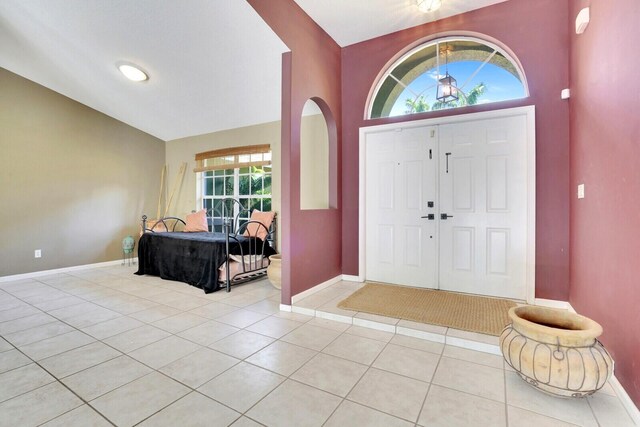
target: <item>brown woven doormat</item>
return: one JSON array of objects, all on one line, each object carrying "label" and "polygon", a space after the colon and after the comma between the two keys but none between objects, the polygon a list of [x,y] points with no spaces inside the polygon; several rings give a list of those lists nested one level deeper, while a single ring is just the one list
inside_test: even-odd
[{"label": "brown woven doormat", "polygon": [[517,305],[513,301],[502,299],[475,296],[437,290],[413,288],[409,287],[368,283],[363,287],[338,304],[339,308],[420,322],[497,336],[508,323],[508,310]]}]

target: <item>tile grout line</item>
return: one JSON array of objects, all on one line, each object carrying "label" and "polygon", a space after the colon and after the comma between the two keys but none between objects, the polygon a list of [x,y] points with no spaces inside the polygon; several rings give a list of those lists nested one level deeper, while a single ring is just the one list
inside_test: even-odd
[{"label": "tile grout line", "polygon": [[[243,359],[239,359],[225,353],[221,352],[218,353],[224,354],[230,357],[233,357],[239,361],[225,370],[219,373],[202,384],[199,387],[195,388],[182,382],[181,381],[166,374],[160,370],[162,368],[168,365],[184,358],[202,349],[207,348],[213,351],[217,351],[207,346],[203,346],[197,343],[193,343],[202,347],[202,348],[183,356],[175,361],[171,362],[166,365],[164,365],[158,369],[152,367],[139,360],[132,357],[127,353],[123,353],[123,355],[132,359],[151,369],[153,371],[144,375],[105,393],[93,399],[92,401],[97,399],[105,395],[123,387],[131,383],[151,374],[155,372],[171,380],[176,382],[190,390],[189,392],[159,409],[155,412],[142,420],[139,421],[135,424],[137,425],[143,422],[158,413],[165,409],[169,406],[180,400],[193,392],[200,394],[213,401],[224,406],[237,413],[240,413],[237,410],[197,390],[205,384],[213,380],[239,364],[243,362],[251,364],[250,362],[247,362]],[[245,413],[241,413],[239,418],[233,421],[235,422],[243,416],[246,416]],[[151,345],[163,339],[170,338],[166,337],[147,345]],[[169,336],[174,336],[180,338],[177,334],[170,333],[172,334]],[[268,346],[266,346],[261,349],[252,354],[252,355],[260,351]],[[134,351],[147,346],[143,346],[131,351]],[[246,329],[239,329],[238,331],[234,332],[234,334],[240,331]],[[225,338],[225,337],[210,344],[210,345]],[[302,324],[294,329],[294,330],[304,325]],[[259,367],[259,368],[267,370],[265,368]],[[271,393],[270,391],[265,397]],[[109,344],[105,343],[104,344],[109,346]],[[282,376],[281,373],[277,375]],[[92,408],[94,407],[88,403]],[[280,339],[274,339],[277,341]],[[274,371],[266,370],[270,372]],[[274,343],[268,344],[270,345]],[[118,349],[115,350],[119,351]]]},{"label": "tile grout line", "polygon": [[446,348],[446,344],[442,347],[442,351],[440,354],[434,370],[428,385],[426,393],[414,424],[417,425],[420,418],[424,410],[426,402],[432,387],[434,378],[442,360],[445,348]]},{"label": "tile grout line", "polygon": [[[158,369],[154,368],[135,358],[100,340],[96,340],[121,353],[121,356],[116,356],[119,357],[124,356],[133,360],[150,369],[152,371],[143,375],[117,387],[102,394],[89,401],[82,400],[93,409],[100,412],[90,403],[114,391],[122,388],[138,380],[154,373],[157,373],[189,389],[189,392],[166,405],[162,407],[152,414],[142,420],[138,421],[135,425],[137,425],[145,420],[149,418],[190,394],[194,392],[201,394],[198,390],[166,374],[159,370],[163,367],[175,362],[171,362],[166,365],[164,365]],[[236,412],[239,412],[232,408],[208,396],[204,395],[206,397],[213,400],[222,405]],[[111,359],[78,372],[79,373],[108,362],[114,359]],[[170,335],[157,341],[147,344],[148,345],[154,344],[161,340],[173,336],[181,338],[175,334],[170,334]],[[198,349],[176,360],[177,361],[190,355],[202,349]],[[227,370],[232,368],[242,361],[238,362],[227,369]],[[131,351],[135,351],[146,346],[143,346]],[[227,371],[226,370],[215,376],[216,377]],[[204,348],[209,348],[206,346],[201,346]],[[213,379],[212,377],[209,381]],[[58,378],[54,376],[54,378]]]},{"label": "tile grout line", "polygon": [[[89,406],[93,409],[102,417],[108,422],[114,426],[116,425],[111,422],[108,418],[95,408],[92,406],[83,398],[65,384],[55,375],[40,364],[40,363],[23,352],[18,348],[14,346],[10,343],[14,348],[22,354],[29,359],[41,369],[51,376],[55,381],[36,388],[22,394],[14,396],[7,400],[7,401],[23,395],[29,393],[53,383],[57,382],[79,399],[80,401]],[[39,424],[41,425],[70,412],[84,405],[80,405],[60,414],[53,418],[47,420]]]},{"label": "tile grout line", "polygon": [[[314,358],[319,354],[325,354],[321,352],[344,334],[344,330],[333,340],[319,351],[311,349],[311,350],[316,351],[316,355],[315,355],[303,363],[300,367],[296,369],[288,376],[284,376],[286,378],[281,383],[251,406],[242,416],[247,416],[246,414],[255,407],[262,401],[283,385],[287,380],[293,381],[299,384],[310,387],[316,390],[338,397],[343,400],[341,401],[323,423],[322,426],[327,422],[346,398],[346,397],[339,396],[325,390],[320,389],[316,387],[296,380],[291,377],[310,361]],[[252,362],[245,362],[274,373],[283,377],[283,375],[260,366],[252,364]],[[306,349],[308,348],[294,344],[281,341],[288,344]],[[281,339],[279,338],[275,341],[280,341]],[[362,375],[366,374],[367,370]],[[287,335],[286,333],[283,337]],[[290,332],[289,333],[293,332],[293,330]]]},{"label": "tile grout line", "polygon": [[[346,399],[346,397],[350,392],[351,390],[343,397],[334,394],[325,390],[322,390],[318,388],[300,381],[290,378],[294,375],[315,358],[320,354],[328,355],[322,352],[346,333],[347,328],[345,331],[339,332],[337,336],[327,344],[323,347],[311,358],[289,375],[288,379],[324,392],[331,394],[340,398],[340,401],[322,424],[323,427],[330,418],[331,418]],[[356,385],[368,370],[368,367],[360,377],[356,383]],[[311,326],[321,327],[322,326],[316,325]],[[333,329],[325,328],[331,330]],[[337,356],[329,355],[335,357]],[[296,345],[291,343],[289,344]]]},{"label": "tile grout line", "polygon": [[[286,377],[285,378],[296,382],[313,388],[320,391],[331,394],[342,399],[342,401],[347,400],[349,400],[345,397],[339,396],[325,390],[320,389],[316,387],[299,381],[292,378],[290,377],[293,375],[307,363],[308,363],[308,361],[299,368],[290,375]],[[197,390],[165,374],[158,369],[156,369],[134,358],[133,359],[152,370],[152,371],[157,372],[164,376],[165,376],[170,379],[177,382],[193,391],[195,391],[201,394],[203,394]],[[385,341],[378,340],[374,338],[364,337],[359,336],[359,337],[374,340],[372,341],[383,342],[385,343],[385,345],[378,355],[376,357],[372,363],[363,374],[360,379],[367,373],[378,358],[387,347],[390,344],[391,340]],[[266,335],[262,335],[271,338],[276,340],[273,342],[279,341],[292,345],[303,348],[307,349],[307,347],[296,345],[298,344],[289,343],[285,341],[282,341],[281,338],[293,332],[308,323],[308,322],[303,323],[299,322],[297,323],[301,323],[301,324],[284,335],[279,338],[274,338]],[[314,351],[316,351],[318,355],[319,353],[326,354],[326,353],[322,353],[323,350],[336,340],[341,336],[345,334],[350,335],[354,335],[356,334],[351,334],[348,332],[349,328],[353,327],[355,325],[350,325],[348,328],[343,331],[333,340],[319,351],[314,349],[308,349]],[[240,361],[244,361],[244,362],[273,373],[282,376],[282,375],[274,371],[272,371],[263,367],[246,361],[247,358],[251,357],[251,355],[249,356],[248,357],[244,359],[240,359]],[[108,346],[121,353],[125,356],[131,358],[133,358],[126,353],[123,353],[119,350],[117,348],[113,347],[101,340],[97,339],[95,341],[100,342],[107,346]],[[96,397],[97,400],[97,398],[102,396],[127,385],[141,378],[143,378],[141,377],[140,377],[120,386],[115,389],[103,394],[100,396]],[[374,368],[386,372],[394,374],[410,379],[414,379],[416,378],[409,377],[401,374],[393,373],[395,372],[384,370],[386,369]],[[394,417],[399,418],[394,415],[390,414],[375,408],[370,407],[366,405],[359,403],[357,403],[374,410]],[[168,337],[162,338],[161,339],[148,344],[137,349],[131,351],[135,351],[141,348],[143,348],[149,345],[151,345],[163,339],[169,338],[169,335]],[[440,360],[445,347],[445,344],[443,344],[443,348],[440,352],[439,356],[440,356],[438,364]],[[349,361],[353,362],[354,361],[337,356],[329,355],[331,356],[339,358],[343,360]],[[207,381],[208,382],[212,380],[218,376],[223,374],[223,373],[227,371],[224,371],[212,378]],[[324,327],[319,325],[314,326],[319,327],[325,329],[332,330],[334,329]],[[175,401],[173,402],[172,402],[168,405],[160,409],[159,410],[158,412],[164,409],[168,406],[174,403],[175,403]],[[265,348],[274,343],[272,343],[255,352],[252,355],[258,352]],[[175,333],[170,333],[170,336],[175,336],[179,338],[181,338]],[[202,346],[202,345],[198,343],[194,343],[203,347],[204,348],[211,348],[207,346]],[[263,397],[263,399],[274,391],[275,389],[273,390]],[[192,354],[193,352],[180,358],[179,360]],[[81,332],[82,332],[75,327],[71,325],[68,325],[71,327]],[[351,391],[358,384],[360,380],[352,387]],[[400,345],[401,347],[414,349],[413,348]],[[247,329],[243,328],[235,332],[236,333],[240,331],[241,330],[245,330]],[[217,402],[227,407],[224,403],[216,401]],[[185,396],[183,396],[176,400],[176,401],[182,399]],[[278,317],[274,315],[276,314],[266,317]],[[91,407],[95,409],[89,402],[87,402]],[[96,366],[109,361],[106,361],[94,366]],[[429,352],[427,351],[426,353],[434,354],[433,352]],[[58,355],[66,353],[67,352],[65,352],[57,354]],[[232,367],[238,365],[236,364],[229,368],[230,370]],[[398,334],[393,333],[394,337]],[[142,377],[146,376],[150,374],[151,373],[144,375]],[[84,370],[89,369],[93,367],[89,367]],[[79,347],[75,347],[78,348],[85,347],[83,346]],[[67,351],[71,351],[75,349],[71,349]],[[260,320],[256,322],[255,323],[261,322],[260,321]],[[125,333],[128,331],[125,331],[121,333]],[[429,381],[429,388],[431,383]],[[229,408],[235,411],[234,409],[229,407]],[[150,417],[155,414],[155,413],[149,416]],[[213,344],[218,341],[213,341],[215,342],[211,344]],[[225,338],[221,338],[219,341]],[[220,353],[224,354],[226,353],[222,352]],[[208,396],[207,396],[205,397],[212,398]],[[64,323],[65,322],[61,320],[61,322],[63,322]],[[363,365],[363,366],[367,366],[368,365]],[[188,311],[184,311],[182,312],[186,312]],[[150,325],[152,324],[148,324],[146,325]],[[423,350],[419,350],[417,351],[421,351]],[[228,355],[232,357],[234,356]],[[355,362],[353,363],[357,363],[359,362]],[[56,379],[58,378],[54,376]],[[279,386],[275,388],[277,389]],[[246,413],[242,415],[246,415]],[[247,411],[248,412],[251,408]],[[252,325],[247,326],[248,327]],[[253,331],[248,331],[251,332]],[[118,335],[120,334],[115,334]],[[109,359],[112,360],[114,359]],[[260,401],[262,400],[261,398]],[[257,401],[256,404],[258,403]],[[337,406],[336,409],[337,411]]]},{"label": "tile grout line", "polygon": [[594,419],[599,427],[601,427],[601,424],[598,418],[595,413],[595,412],[587,395],[587,397],[584,398],[587,400],[587,404]]},{"label": "tile grout line", "polygon": [[[251,406],[243,415],[247,416],[246,414],[268,396],[284,384],[288,380],[292,381],[339,398],[342,400],[336,407],[325,421],[323,425],[328,421],[338,408],[347,398],[336,394],[326,390],[321,389],[313,385],[302,382],[291,377],[310,361],[319,354],[329,355],[328,354],[312,349],[283,341],[284,342],[291,345],[309,350],[316,351],[317,354],[305,362],[298,368],[288,376],[283,376],[286,378],[281,383]],[[350,390],[347,395],[352,391],[368,371],[371,365],[366,365],[347,359],[338,356],[328,355],[337,358],[359,364],[363,366],[367,366],[367,370],[362,375]],[[284,375],[281,374],[250,362],[243,360],[244,362],[273,373],[282,376]],[[399,419],[402,419],[393,415],[392,415],[378,409],[372,408],[366,405],[362,404],[361,405],[373,410],[380,412]],[[330,345],[346,332],[346,330],[339,334],[336,338],[324,347],[323,350]],[[280,341],[280,339],[276,339],[276,341]],[[375,358],[372,363],[375,363]],[[383,349],[380,353],[385,350]]]},{"label": "tile grout line", "polygon": [[[580,426],[572,421],[568,421],[563,419],[558,418],[557,416],[539,412],[535,410],[516,405],[509,405],[507,402],[507,407],[511,406],[520,410],[531,413],[537,415],[563,423],[578,427]],[[598,427],[607,427],[601,425],[594,413],[593,409],[588,401],[587,402],[591,413],[595,422]],[[505,386],[505,401],[507,401],[506,395],[507,391]],[[513,371],[512,373],[516,376],[518,376],[517,372]],[[505,383],[508,370],[507,372],[505,369]],[[559,398],[557,399],[563,400],[563,398]],[[518,379],[519,382],[522,379]]]},{"label": "tile grout line", "polygon": [[[358,380],[351,388],[348,392],[343,399],[343,401],[348,400],[357,404],[362,404],[362,405],[394,417],[400,419],[404,419],[393,415],[379,409],[371,408],[367,405],[365,405],[359,402],[351,401],[348,397],[358,385],[371,369],[378,369],[373,367],[373,366],[380,356],[385,350],[388,346],[391,340],[389,340],[384,346],[371,363],[371,364],[367,366],[367,369]],[[326,420],[328,421],[330,417]],[[337,411],[337,406],[336,409]]]},{"label": "tile grout line", "polygon": [[508,403],[507,388],[507,378],[506,371],[505,362],[503,359],[503,383],[505,400],[504,404],[505,404],[504,408],[505,418],[505,427],[509,427],[509,412],[508,407],[509,407]]},{"label": "tile grout line", "polygon": [[[118,387],[92,399],[92,401],[97,399],[113,391],[123,387],[146,376],[152,374],[150,373],[156,372],[170,379],[179,383],[184,386],[188,387],[192,391],[196,391],[196,390],[168,376],[162,372],[152,367],[145,364],[137,359],[133,358],[127,354],[112,346],[90,335],[85,333],[76,327],[67,323],[63,320],[52,316],[62,323],[63,323],[79,332],[91,337],[95,342],[99,342],[108,347],[117,351],[122,354],[116,357],[124,356],[128,357],[147,367],[153,371],[151,372],[124,384]],[[26,357],[33,361],[37,365],[56,380],[51,383],[58,382],[64,387],[71,392],[83,402],[89,406],[94,410],[101,416],[106,419],[109,423],[115,426],[112,422],[88,401],[87,401],[76,393],[76,392],[69,388],[66,384],[62,382],[60,378],[47,370],[39,363],[16,347],[16,346],[9,342],[14,348]],[[83,346],[76,347],[63,352],[59,353],[49,356],[49,357],[53,357],[84,347],[94,343],[90,343]],[[84,371],[108,362],[114,358],[108,360],[92,366],[80,371],[68,376],[74,375],[77,373]],[[164,409],[168,406],[174,403],[182,398],[187,395],[185,395],[163,407],[158,411],[156,413]],[[58,415],[58,416],[49,420],[45,421],[45,423],[48,422],[65,414],[77,408],[70,409],[71,410]],[[9,400],[19,396],[28,393],[26,392],[8,399]],[[170,333],[170,336],[178,336],[176,335]],[[193,353],[193,352],[183,356],[185,357]],[[159,340],[149,344],[150,345],[161,340]],[[27,304],[32,305],[25,301],[24,301]],[[119,317],[123,317],[127,315],[123,315]],[[39,388],[33,389],[35,390],[42,387],[37,387]],[[34,391],[32,389],[28,392]],[[146,347],[143,346],[139,348]],[[138,350],[135,349],[131,351]],[[154,412],[151,416],[155,414]],[[65,334],[60,334],[63,335]],[[115,334],[118,335],[120,334]],[[169,337],[164,337],[167,338]],[[191,392],[187,393],[188,394]],[[222,402],[217,402],[220,403]]]},{"label": "tile grout line", "polygon": [[[360,383],[362,379],[373,367],[373,366],[383,352],[387,349],[393,338],[388,341],[384,341],[376,338],[362,337],[365,338],[372,339],[379,342],[384,342],[385,344],[382,350],[378,354],[374,360],[371,364],[367,366],[367,368],[362,375],[355,384],[350,390],[345,397],[339,396],[327,391],[291,378],[294,375],[308,363],[319,354],[328,354],[323,352],[325,349],[342,336],[347,335],[352,335],[361,336],[356,334],[351,334],[348,332],[349,328],[355,326],[352,324],[342,331],[330,342],[326,345],[320,350],[309,349],[317,353],[290,374],[289,376],[285,377],[285,380],[268,393],[240,416],[236,421],[242,417],[245,416],[250,419],[252,419],[245,414],[261,401],[272,393],[288,380],[290,380],[300,384],[304,384],[304,385],[340,398],[341,400],[334,410],[325,421],[325,423],[334,415],[338,407],[343,404],[345,400],[352,401],[347,398],[348,394],[352,392],[355,387]],[[275,372],[257,365],[254,365],[250,362],[246,362],[246,359],[250,358],[255,354],[263,350],[277,341],[283,342],[292,345],[306,349],[308,347],[286,342],[281,339],[308,323],[311,319],[304,322],[298,322],[297,320],[289,319],[285,319],[292,321],[300,323],[300,325],[278,338],[268,337],[270,336],[257,333],[257,334],[265,336],[275,340],[266,346],[259,349],[247,356],[243,359],[239,359],[239,362],[233,365],[224,371],[221,372],[217,375],[208,380],[207,382],[211,381],[239,364],[243,362],[256,366],[269,372]],[[160,409],[156,412],[145,419],[145,420],[168,407],[177,401],[180,400],[192,392],[195,392],[204,395],[204,394],[197,389],[182,383],[179,381],[160,371],[161,367],[157,369],[149,367],[152,371],[149,373],[157,372],[171,380],[176,382],[186,387],[191,391],[184,395]],[[204,346],[198,343],[193,342],[203,348],[208,348],[212,350],[235,358],[235,356],[229,355],[227,353],[217,350],[213,349],[209,346],[214,344],[243,330],[247,330],[246,328],[250,327],[255,324],[270,317],[277,317],[278,312],[269,314],[265,313],[255,312],[261,314],[268,315],[263,319],[259,320],[251,324],[239,329],[235,332],[225,337],[219,339],[208,345]],[[34,363],[54,378],[57,382],[61,383],[64,387],[68,389],[82,401],[90,407],[95,410],[91,404],[83,399],[65,385],[57,376],[53,375],[45,369],[40,364],[24,353],[18,348],[10,342],[9,343],[12,348],[16,350]],[[428,383],[427,393],[424,400],[423,400],[421,409],[418,415],[418,421],[421,414],[432,386],[433,382],[433,377],[439,366],[441,361],[444,356],[444,351],[448,345],[445,341],[445,343],[438,343],[442,345],[442,349],[439,354],[438,363],[437,361],[436,367],[430,381]],[[504,368],[504,363],[502,367],[503,375],[503,381],[505,396],[505,415],[506,419],[505,421],[507,425],[509,424],[508,417],[508,410],[507,389],[506,385],[507,381],[507,372]],[[96,285],[101,287],[105,289],[111,289],[124,295],[142,299],[157,303],[160,307],[165,305],[152,300],[132,294],[130,294],[124,291],[121,291],[114,287],[109,287],[105,286],[95,283]],[[45,314],[49,315],[46,311],[34,306],[30,303],[4,290],[2,290],[5,294],[20,301],[26,305],[23,307],[29,306],[34,308]],[[233,307],[237,310],[233,311],[244,310],[256,312],[246,308],[248,306],[241,307],[233,306],[229,304],[225,304],[223,299],[219,300],[213,300],[207,303],[203,304],[203,306],[214,302]],[[50,315],[51,317],[64,324],[69,326],[73,329],[87,335],[85,332],[78,328],[69,324],[62,320]],[[596,416],[593,407],[589,400],[588,404],[592,415],[597,424],[601,425]],[[93,343],[89,343],[66,351],[48,357],[53,357],[59,355],[81,348],[85,347]],[[144,309],[127,314],[123,314],[119,312],[115,312],[119,314],[118,318],[128,317],[132,314],[149,309],[150,308],[144,308]],[[116,349],[120,354],[133,359],[145,366],[149,366],[144,363],[137,360],[138,359],[133,358],[126,353],[122,353],[120,350]],[[545,414],[543,414],[535,411],[531,411],[527,409],[521,408],[526,411],[554,419],[558,419]],[[90,337],[96,341],[93,342],[99,342],[111,348],[114,348],[100,339],[96,339],[96,338],[92,336]],[[240,412],[216,400],[210,397],[205,395],[205,396],[236,412]],[[61,289],[56,288],[46,283],[40,282],[46,286],[61,292],[67,293]],[[187,339],[178,336],[177,334],[185,331],[181,331],[177,333],[168,332],[170,334],[167,338],[173,336],[184,339]],[[358,403],[358,404],[376,411],[386,414],[386,412],[380,410],[375,408],[370,408],[369,406]],[[115,311],[88,300],[84,300],[98,306],[111,311]],[[189,313],[192,310],[178,309],[182,312],[177,314]],[[257,303],[270,300],[270,296],[259,300]],[[405,377],[405,376],[404,375],[382,369],[382,371],[388,372]],[[27,317],[32,316],[30,315],[29,315],[15,319],[7,320],[8,321],[18,320]],[[91,325],[92,326],[107,322],[115,319],[111,319]],[[181,357],[177,360],[187,357],[194,353],[192,352],[188,354]],[[67,294],[71,297],[76,297],[82,299],[82,297],[72,294]],[[332,330],[331,328],[327,328],[323,326],[319,325],[315,325],[315,326],[326,329]],[[123,276],[113,276],[119,279],[127,279]],[[148,323],[143,321],[144,325],[149,325],[155,327],[152,323]],[[411,348],[413,347],[408,347],[401,344],[393,344],[398,345],[404,348]],[[396,332],[392,336],[405,336]],[[476,396],[478,395],[471,393],[459,391],[463,393]],[[154,285],[145,283],[140,286],[152,286]],[[178,292],[186,296],[193,296],[188,293],[184,293]],[[172,289],[166,288],[162,288],[170,291],[179,292]],[[153,342],[139,348],[143,348],[156,342],[155,340],[154,342]],[[57,418],[69,412],[68,411],[64,413],[57,416],[53,419]],[[32,327],[27,329],[35,329],[43,325]],[[336,356],[330,355],[330,356],[339,358],[345,360],[350,360]],[[463,359],[453,358],[467,362],[471,362],[470,361]],[[241,293],[238,295],[248,294],[252,291]],[[103,363],[107,363],[109,361],[105,361],[93,366],[97,366]],[[106,417],[96,410],[99,414],[110,422]],[[119,335],[128,332],[127,330],[115,335]],[[94,283],[87,279],[79,278],[88,282]],[[5,372],[9,372],[20,367],[14,368]],[[206,318],[208,322],[215,319]],[[76,277],[78,276],[67,275],[70,277]],[[394,417],[399,418],[391,414],[387,414],[389,415]],[[428,353],[434,354],[433,352],[425,351]],[[456,390],[448,387],[444,387],[452,390]],[[394,329],[397,331],[397,324]],[[145,421],[142,420],[137,422],[139,423]],[[489,367],[493,367],[489,365],[483,365]],[[255,333],[257,332],[249,331],[248,332]],[[411,377],[406,377],[407,378],[416,379]],[[308,317],[315,318],[314,316],[310,316]],[[331,321],[329,318],[325,320]],[[474,349],[466,349],[472,351]],[[165,339],[161,338],[159,341]],[[500,369],[495,367],[493,369]],[[195,308],[202,307],[202,306],[199,306]],[[64,296],[59,298],[65,298]],[[231,325],[229,325],[235,327],[237,326]],[[20,330],[15,332],[21,332]],[[39,389],[39,387],[33,390]],[[37,279],[35,282],[38,283]],[[124,385],[117,388],[123,387]],[[90,367],[85,369],[90,369]],[[282,374],[274,373],[280,375]],[[71,410],[78,409],[75,408]],[[413,338],[420,339],[415,337]],[[190,342],[194,341],[189,340]],[[10,399],[9,400],[13,399],[13,397]]]}]

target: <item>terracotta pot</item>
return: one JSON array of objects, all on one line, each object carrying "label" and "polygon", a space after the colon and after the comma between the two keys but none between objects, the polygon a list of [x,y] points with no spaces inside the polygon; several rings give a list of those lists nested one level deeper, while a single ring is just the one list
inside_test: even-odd
[{"label": "terracotta pot", "polygon": [[509,317],[512,323],[505,328],[500,337],[500,347],[506,361],[523,379],[533,386],[545,392],[562,397],[582,397],[592,394],[604,386],[613,373],[613,362],[608,352],[596,338],[602,334],[602,327],[596,322],[583,316],[563,310],[532,306],[522,306],[509,309]]},{"label": "terracotta pot", "polygon": [[276,254],[269,257],[270,263],[267,269],[267,275],[269,280],[276,289],[281,289],[281,254]]}]

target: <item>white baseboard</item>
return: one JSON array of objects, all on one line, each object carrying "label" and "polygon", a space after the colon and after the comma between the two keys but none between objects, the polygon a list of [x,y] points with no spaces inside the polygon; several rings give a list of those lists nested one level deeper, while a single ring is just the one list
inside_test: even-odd
[{"label": "white baseboard", "polygon": [[502,356],[502,353],[499,346],[492,344],[454,337],[446,335],[445,340],[446,344],[454,346],[468,349],[491,354],[495,355]]},{"label": "white baseboard", "polygon": [[364,277],[352,275],[344,275],[343,273],[342,278],[342,280],[345,281],[357,282],[361,283],[365,281]]},{"label": "white baseboard", "polygon": [[573,313],[577,313],[573,308],[569,302],[565,301],[555,300],[536,298],[534,301],[534,305],[539,306],[551,308],[565,309]]},{"label": "white baseboard", "polygon": [[284,312],[292,312],[292,305],[280,304],[279,309]]},{"label": "white baseboard", "polygon": [[347,324],[353,324],[353,318],[349,316],[347,316],[316,310],[315,313],[315,317]]},{"label": "white baseboard", "polygon": [[[46,270],[0,277],[0,283],[5,282],[40,277],[55,274],[101,267],[113,266],[122,264],[122,259],[111,261],[98,263],[67,267],[56,269]],[[137,257],[132,259],[132,262],[137,264],[138,260]],[[127,264],[128,266],[128,259]]]},{"label": "white baseboard", "polygon": [[300,300],[318,292],[342,280],[342,274],[335,277],[317,285],[309,289],[302,292],[291,297],[291,305]]},{"label": "white baseboard", "polygon": [[316,310],[314,309],[307,308],[295,306],[291,306],[292,308],[292,312],[294,313],[315,317],[316,315]]},{"label": "white baseboard", "polygon": [[640,426],[640,411],[634,403],[622,385],[618,380],[614,374],[609,381],[616,394],[627,412],[637,426]]}]

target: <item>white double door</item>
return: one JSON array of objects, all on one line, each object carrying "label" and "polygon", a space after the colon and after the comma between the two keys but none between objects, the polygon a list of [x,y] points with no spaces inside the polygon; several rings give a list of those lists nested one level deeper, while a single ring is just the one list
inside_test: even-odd
[{"label": "white double door", "polygon": [[527,225],[527,121],[525,114],[508,117],[365,133],[365,211],[366,279],[374,281],[520,299],[526,299]]}]

